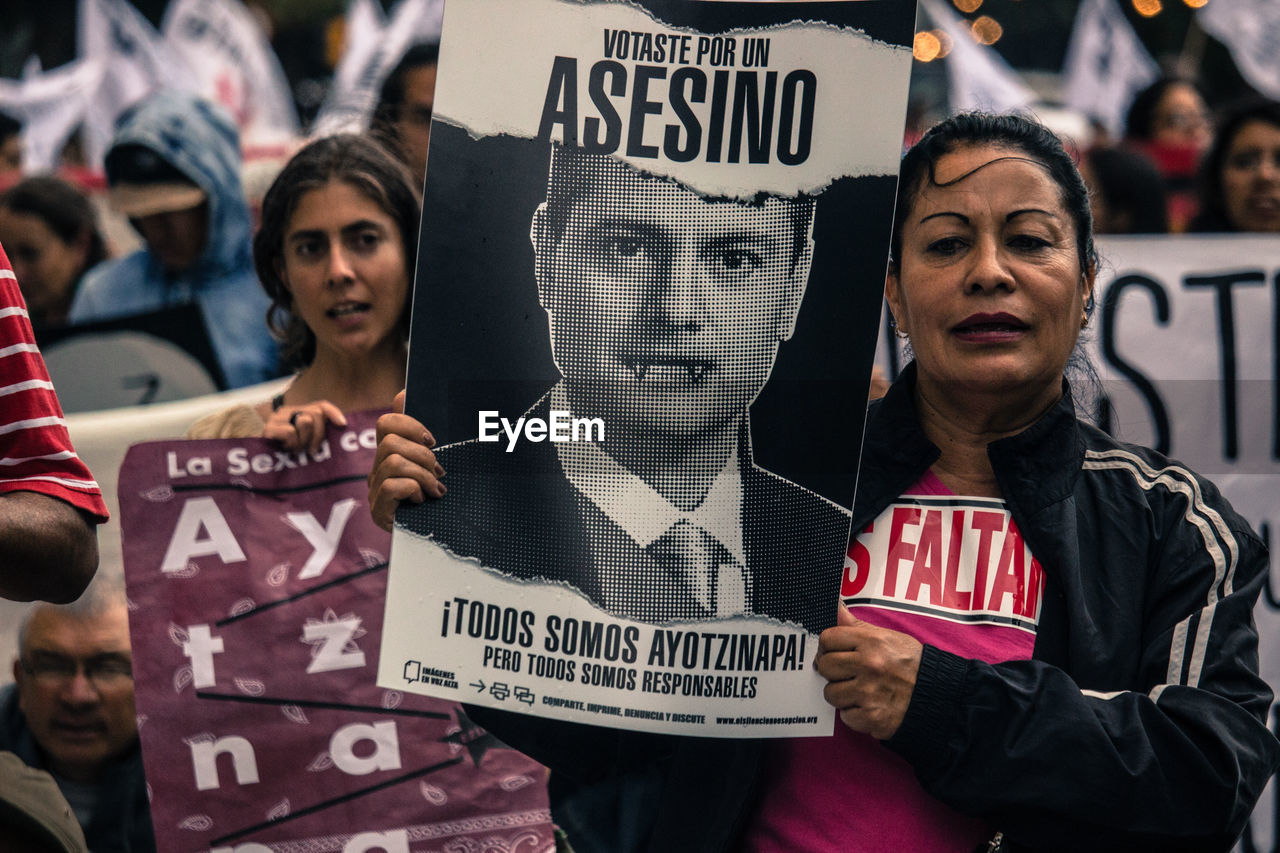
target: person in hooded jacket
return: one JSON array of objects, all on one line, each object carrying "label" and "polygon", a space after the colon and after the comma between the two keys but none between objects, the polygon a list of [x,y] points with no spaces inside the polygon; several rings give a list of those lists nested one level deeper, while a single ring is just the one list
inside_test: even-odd
[{"label": "person in hooded jacket", "polygon": [[71,307],[69,321],[74,324],[123,317],[195,302],[200,306],[211,341],[229,388],[252,384],[278,376],[278,348],[262,322],[270,303],[257,281],[252,262],[250,214],[241,187],[239,135],[231,119],[217,106],[182,92],[161,91],[123,113],[105,161],[110,205],[127,216],[143,238],[144,246],[136,252],[94,267],[87,275]]}]

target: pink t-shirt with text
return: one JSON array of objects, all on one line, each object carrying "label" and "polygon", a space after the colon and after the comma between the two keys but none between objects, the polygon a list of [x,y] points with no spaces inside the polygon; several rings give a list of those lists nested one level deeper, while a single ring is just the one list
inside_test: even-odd
[{"label": "pink t-shirt with text", "polygon": [[[1002,500],[955,496],[932,472],[928,472],[852,540],[846,557],[841,598],[855,616],[866,622],[910,634],[922,642],[967,657],[994,663],[1031,657],[1043,590],[1043,571],[1027,547]],[[952,810],[923,791],[909,764],[869,736],[851,731],[838,717],[832,737],[787,739],[772,744],[766,789],[744,839],[743,849],[756,853],[910,851],[917,853],[969,853],[993,835],[993,827]]]}]

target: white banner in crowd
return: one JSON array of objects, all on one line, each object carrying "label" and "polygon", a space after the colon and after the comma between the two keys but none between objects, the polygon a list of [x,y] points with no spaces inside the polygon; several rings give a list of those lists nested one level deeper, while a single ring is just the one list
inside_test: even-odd
[{"label": "white banner in crowd", "polygon": [[298,134],[299,124],[292,96],[282,68],[261,27],[240,0],[173,0],[167,8],[161,29],[167,42],[189,63],[198,80],[202,96],[223,105],[234,118],[241,131],[242,145],[270,144],[290,140]]},{"label": "white banner in crowd", "polygon": [[[1268,236],[1210,236],[1105,238],[1098,243],[1108,268],[1101,275],[1094,335],[1087,342],[1111,407],[1111,431],[1120,439],[1150,446],[1181,460],[1219,485],[1237,508],[1258,530],[1280,530],[1280,402],[1277,381],[1280,359],[1275,324],[1280,296],[1280,240]],[[1280,684],[1280,646],[1269,656],[1273,683]]]},{"label": "white banner in crowd", "polygon": [[[0,108],[24,123],[24,170],[30,172],[54,169],[65,141],[82,121],[86,162],[100,166],[111,139],[117,117],[124,110],[161,87],[192,91],[223,105],[238,123],[244,145],[275,145],[297,137],[299,121],[285,75],[261,27],[238,0],[173,0],[166,12],[161,34],[126,0],[79,0],[77,15],[79,60],[48,72],[29,69],[20,80],[0,79]],[[352,0],[346,16],[346,44],[327,99],[313,124],[313,135],[366,129],[383,79],[413,44],[439,42],[443,0],[400,0],[386,17],[376,0]]]},{"label": "white banner in crowd", "polygon": [[1199,8],[1197,21],[1204,30],[1227,45],[1242,76],[1254,87],[1271,98],[1280,98],[1280,60],[1277,53],[1277,46],[1280,42],[1280,5],[1273,0],[1217,0]]},{"label": "white banner in crowd", "polygon": [[79,53],[82,58],[100,61],[108,71],[84,114],[84,144],[87,163],[100,164],[111,141],[115,121],[119,113],[150,93],[164,86],[196,91],[194,77],[186,63],[161,37],[154,27],[126,0],[80,0],[78,12]]},{"label": "white banner in crowd", "polygon": [[439,43],[444,0],[400,0],[392,10],[389,19],[385,19],[376,0],[351,0],[345,19],[346,43],[342,57],[335,71],[330,91],[313,124],[311,134],[316,137],[344,131],[359,132],[368,126],[382,82],[408,49],[416,43]]},{"label": "white banner in crowd", "polygon": [[1023,83],[1016,73],[995,50],[977,42],[965,20],[955,13],[949,3],[944,0],[919,0],[919,4],[937,26],[942,28],[950,37],[953,43],[947,58],[950,108],[952,112],[978,109],[997,112],[1016,110],[1028,107],[1037,100],[1034,92]]},{"label": "white banner in crowd", "polygon": [[55,170],[63,146],[81,120],[103,81],[105,68],[100,60],[79,59],[46,72],[38,68],[38,62],[28,66],[20,80],[0,79],[0,110],[18,119],[22,123],[23,169],[29,173]]},{"label": "white banner in crowd", "polygon": [[[358,82],[363,70],[371,66],[386,20],[377,0],[350,0],[344,20],[344,45],[342,55],[335,69],[328,94],[313,123],[313,133],[317,136],[339,131],[347,122],[358,126],[365,118],[358,106],[356,93],[359,88]],[[372,92],[368,91],[367,109],[372,107]]]},{"label": "white banner in crowd", "polygon": [[1084,0],[1079,9],[1064,62],[1063,100],[1072,107],[1102,122],[1113,136],[1123,135],[1126,112],[1136,93],[1154,81],[1159,76],[1159,69],[1140,41],[1115,0]]}]

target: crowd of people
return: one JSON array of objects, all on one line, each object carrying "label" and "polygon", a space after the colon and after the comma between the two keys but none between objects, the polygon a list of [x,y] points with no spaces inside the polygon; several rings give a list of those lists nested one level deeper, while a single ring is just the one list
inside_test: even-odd
[{"label": "crowd of people", "polygon": [[[816,665],[841,721],[834,736],[773,742],[660,737],[481,710],[474,715],[495,734],[550,767],[553,814],[581,850],[1082,850],[1229,850],[1280,756],[1265,723],[1272,693],[1259,677],[1252,609],[1267,571],[1266,548],[1208,481],[1151,451],[1123,444],[1077,419],[1063,371],[1093,308],[1094,233],[1280,232],[1280,104],[1255,98],[1212,114],[1191,82],[1169,77],[1135,99],[1124,140],[1083,150],[1077,167],[1053,134],[1025,118],[961,115],[926,132],[903,160],[886,293],[898,332],[910,338],[914,360],[870,414],[852,530],[871,529],[899,496],[973,495],[1004,502],[1049,574],[1041,634],[1028,639],[986,624],[932,634],[927,620],[845,611],[822,635]],[[219,109],[194,97],[162,92],[123,115],[105,161],[106,203],[141,236],[136,250],[113,257],[86,194],[55,176],[24,177],[0,195],[0,239],[14,270],[0,262],[0,286],[20,320],[0,343],[6,439],[44,421],[17,451],[9,444],[0,485],[0,596],[43,601],[20,626],[13,685],[0,692],[0,751],[0,780],[0,829],[31,849],[153,851],[134,709],[124,590],[102,578],[78,601],[96,562],[91,529],[107,512],[89,473],[77,464],[30,331],[127,316],[179,304],[198,304],[228,388],[292,374],[281,394],[197,421],[189,438],[264,436],[292,449],[317,448],[326,428],[355,411],[386,408],[405,377],[410,305],[437,50],[414,47],[386,81],[371,132],[313,139],[287,161],[258,206],[246,198],[236,128]],[[398,412],[383,418],[369,504],[383,526],[406,499],[439,516],[449,500],[427,427]],[[854,800],[870,819],[858,826],[841,806]]]},{"label": "crowd of people", "polygon": [[12,253],[12,268],[0,250],[0,392],[6,399],[3,423],[5,465],[0,483],[0,597],[37,603],[17,628],[18,658],[13,664],[13,684],[0,691],[0,848],[27,851],[148,853],[156,849],[137,731],[126,599],[120,577],[106,573],[90,583],[98,560],[93,527],[108,515],[98,487],[73,450],[34,331],[133,315],[179,304],[199,305],[225,382],[236,388],[294,371],[293,381],[274,399],[221,412],[191,425],[189,437],[266,436],[292,448],[317,447],[328,423],[345,424],[344,412],[386,408],[405,378],[409,312],[437,51],[433,45],[412,48],[387,80],[372,133],[321,138],[299,149],[271,184],[255,218],[243,187],[240,145],[234,125],[220,108],[191,96],[166,91],[136,104],[120,120],[105,162],[107,212],[127,219],[141,238],[137,249],[111,258],[90,197],[73,183],[46,174],[13,181],[0,200],[0,244]]},{"label": "crowd of people", "polygon": [[1211,109],[1192,80],[1165,76],[1140,92],[1129,107],[1124,138],[1114,141],[1103,139],[1081,152],[1080,167],[1090,189],[1095,229],[1102,234],[1224,233],[1276,233],[1280,227],[1280,103],[1252,95]]},{"label": "crowd of people", "polygon": [[[0,150],[13,156],[0,164],[0,245],[5,245],[26,299],[37,337],[47,330],[130,317],[180,305],[198,305],[225,387],[238,388],[281,376],[298,366],[280,347],[263,319],[274,304],[255,272],[253,242],[262,201],[245,185],[240,140],[231,117],[220,108],[192,95],[165,90],[138,103],[120,117],[104,165],[104,184],[49,174],[22,177],[19,170],[20,125],[0,122]],[[438,47],[432,43],[411,46],[384,82],[367,135],[401,164],[410,193],[420,196],[425,174]],[[416,256],[416,223],[404,228],[409,268]],[[125,220],[136,234],[113,240],[107,234]]]},{"label": "crowd of people", "polygon": [[[36,331],[132,315],[177,304],[198,303],[206,319],[206,326],[227,387],[239,387],[283,374],[289,367],[260,321],[268,302],[253,269],[250,244],[258,200],[246,198],[236,134],[225,114],[195,98],[165,94],[139,105],[123,118],[105,164],[106,204],[96,203],[97,188],[49,174],[20,178],[16,148],[20,127],[7,119],[0,123],[0,146],[14,155],[0,167],[0,237],[16,270]],[[1138,94],[1129,110],[1124,138],[1113,140],[1101,134],[1076,153],[1090,196],[1094,228],[1098,234],[1267,233],[1280,231],[1280,104],[1255,95],[1212,110],[1191,80],[1165,76]],[[426,44],[412,46],[384,81],[368,132],[406,165],[411,185],[420,188],[424,179],[438,47]],[[141,247],[112,256],[120,240],[104,239],[100,217],[130,222],[141,239]]]}]

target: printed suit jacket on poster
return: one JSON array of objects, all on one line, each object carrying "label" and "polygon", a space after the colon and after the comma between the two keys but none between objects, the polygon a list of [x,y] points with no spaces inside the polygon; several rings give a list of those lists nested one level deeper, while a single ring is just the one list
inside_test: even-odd
[{"label": "printed suit jacket on poster", "polygon": [[[429,536],[456,555],[517,577],[567,583],[603,607],[604,598],[599,560],[603,552],[628,567],[626,576],[638,595],[656,596],[672,618],[688,616],[688,595],[611,519],[567,480],[552,443],[521,441],[508,453],[506,442],[483,442],[472,440],[437,449],[437,458],[449,473],[445,498],[402,507],[397,520],[415,534]],[[748,452],[740,451],[743,499],[741,517],[746,563],[752,578],[751,611],[799,624],[815,635],[831,624],[837,601],[839,564],[822,567],[821,560],[841,562],[848,535],[849,513],[833,503],[752,463]],[[548,417],[548,394],[526,413],[526,417]]]}]

